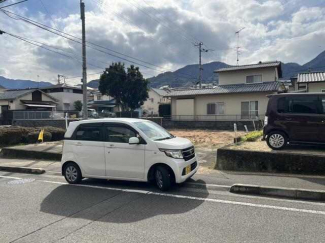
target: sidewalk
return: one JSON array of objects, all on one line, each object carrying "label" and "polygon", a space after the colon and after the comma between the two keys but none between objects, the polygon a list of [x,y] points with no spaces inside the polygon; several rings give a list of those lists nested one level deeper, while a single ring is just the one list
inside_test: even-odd
[{"label": "sidewalk", "polygon": [[[243,184],[263,186],[269,187],[294,188],[309,190],[325,190],[325,177],[317,176],[289,175],[282,174],[242,173],[227,172],[207,169],[207,168],[201,166],[199,171],[192,179],[187,182],[192,183],[196,183],[210,185],[229,186],[229,187],[235,184]],[[56,161],[31,160],[13,159],[8,159],[0,158],[0,166],[16,167],[39,168],[45,169],[46,173],[53,174],[60,176],[61,174],[61,166],[60,162]]]}]

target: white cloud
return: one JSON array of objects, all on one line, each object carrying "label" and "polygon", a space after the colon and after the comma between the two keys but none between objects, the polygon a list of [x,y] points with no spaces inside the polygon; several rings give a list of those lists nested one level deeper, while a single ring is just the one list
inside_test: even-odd
[{"label": "white cloud", "polygon": [[[241,64],[266,60],[280,60],[286,62],[292,62],[305,63],[318,54],[322,50],[318,46],[324,46],[325,9],[317,5],[323,0],[316,1],[312,7],[310,1],[297,9],[282,1],[278,0],[259,1],[255,0],[163,0],[159,1],[151,0],[122,0],[116,1],[100,0],[98,8],[92,4],[86,14],[87,40],[125,54],[145,61],[160,67],[151,66],[154,70],[140,67],[147,78],[165,70],[174,70],[188,64],[198,63],[198,50],[194,48],[192,43],[200,40],[215,51],[209,54],[204,54],[204,62],[217,61],[223,61],[233,65],[236,61],[235,52],[236,40],[235,31],[245,26],[240,38],[241,58]],[[3,34],[0,38],[0,51],[5,58],[0,59],[0,74],[13,78],[35,79],[39,75],[41,80],[55,80],[58,74],[69,76],[81,76],[81,63],[24,43]],[[0,13],[0,29],[45,43],[61,49],[55,49],[80,60],[81,46],[67,40],[24,23],[11,19]],[[81,37],[81,25],[78,10],[78,3],[71,15],[54,15],[49,18],[43,14],[33,12],[32,16],[35,20],[60,29],[75,36]],[[92,73],[100,71],[118,59],[87,47],[88,65],[88,72]],[[29,9],[17,7],[17,13],[30,16]],[[78,84],[80,79],[70,80]],[[69,1],[69,8],[73,6]]]}]

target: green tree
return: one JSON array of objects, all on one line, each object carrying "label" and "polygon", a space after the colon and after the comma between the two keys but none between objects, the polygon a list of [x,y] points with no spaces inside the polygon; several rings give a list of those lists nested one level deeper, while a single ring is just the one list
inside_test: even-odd
[{"label": "green tree", "polygon": [[74,102],[74,106],[75,110],[80,111],[82,110],[83,105],[81,101],[79,100],[78,100]]},{"label": "green tree", "polygon": [[145,79],[143,77],[138,67],[134,67],[132,64],[129,68],[128,67],[126,72],[124,64],[118,63],[113,63],[110,67],[106,69],[100,78],[99,91],[104,95],[108,95],[114,97],[117,103],[121,105],[122,110],[134,110],[140,107],[148,97],[148,86],[149,82]]}]

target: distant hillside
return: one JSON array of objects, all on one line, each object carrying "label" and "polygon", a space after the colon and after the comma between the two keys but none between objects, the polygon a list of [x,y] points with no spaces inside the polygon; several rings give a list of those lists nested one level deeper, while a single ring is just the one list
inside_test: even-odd
[{"label": "distant hillside", "polygon": [[[183,87],[190,86],[196,83],[198,79],[199,70],[197,63],[192,65],[188,65],[184,67],[173,72],[166,72],[159,75],[155,77],[149,78],[151,87],[160,87],[165,85],[169,85],[172,87]],[[325,51],[309,62],[303,65],[300,65],[296,63],[290,63],[282,64],[283,78],[288,80],[290,77],[297,76],[298,72],[318,71],[325,71]],[[15,89],[32,88],[45,87],[53,84],[49,82],[38,82],[27,80],[20,80],[8,79],[4,77],[0,76],[0,85],[8,89]],[[218,83],[218,75],[214,73],[215,70],[230,66],[225,63],[221,62],[211,62],[203,65],[203,83]],[[99,80],[93,80],[88,83],[88,86],[94,88],[98,88]]]},{"label": "distant hillside", "polygon": [[38,82],[27,80],[22,80],[8,79],[4,77],[0,76],[0,85],[6,88],[7,89],[16,89],[35,88],[44,87],[48,86],[53,85],[53,84],[49,82],[45,82],[41,81],[42,82]]},{"label": "distant hillside", "polygon": [[99,84],[99,79],[95,80],[93,80],[89,82],[88,82],[87,86],[93,88],[98,88]]},{"label": "distant hillside", "polygon": [[[165,85],[169,85],[172,87],[188,86],[191,85],[197,81],[198,73],[198,65],[189,65],[174,72],[169,72],[163,73],[149,79],[152,87],[160,87]],[[314,59],[304,65],[300,65],[296,63],[290,63],[282,64],[283,79],[289,79],[295,76],[300,72],[315,71],[325,71],[325,51],[320,54]],[[213,72],[214,70],[225,67],[230,66],[226,64],[221,62],[214,62],[203,65],[203,83],[209,83],[218,82],[218,75]]]}]

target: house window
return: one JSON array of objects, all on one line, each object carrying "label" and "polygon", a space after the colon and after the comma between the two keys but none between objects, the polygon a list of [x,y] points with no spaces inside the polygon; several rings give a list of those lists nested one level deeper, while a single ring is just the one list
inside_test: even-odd
[{"label": "house window", "polygon": [[39,91],[34,91],[32,94],[32,101],[42,101],[42,93]]},{"label": "house window", "polygon": [[71,89],[63,89],[63,92],[68,93],[73,93],[73,90]]},{"label": "house window", "polygon": [[258,101],[249,101],[245,102],[242,102],[241,105],[241,118],[244,119],[254,119],[258,117]]},{"label": "house window", "polygon": [[262,81],[262,75],[253,75],[249,76],[246,76],[246,83],[250,84],[251,83],[261,83]]},{"label": "house window", "polygon": [[224,106],[225,106],[223,102],[218,102],[216,103],[212,103],[207,105],[207,114],[210,115],[223,115],[225,114],[225,110]]}]

